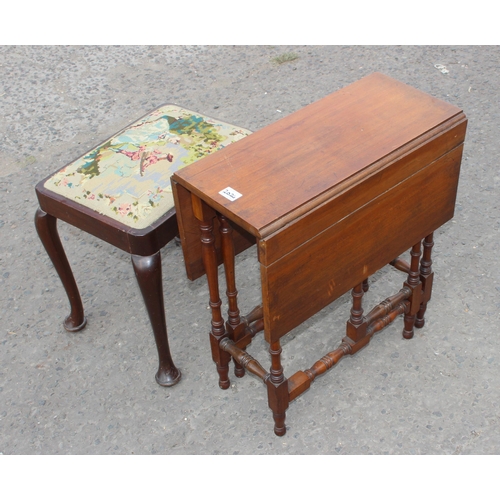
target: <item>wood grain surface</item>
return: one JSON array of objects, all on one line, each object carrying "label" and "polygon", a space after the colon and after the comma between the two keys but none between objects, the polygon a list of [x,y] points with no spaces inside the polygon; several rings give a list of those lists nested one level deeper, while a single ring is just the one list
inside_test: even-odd
[{"label": "wood grain surface", "polygon": [[[264,237],[321,202],[321,195],[347,179],[461,113],[460,109],[382,74],[374,73],[278,121],[174,174],[173,179],[184,186],[257,237]],[[243,195],[238,199],[231,202],[218,193],[229,186]]]}]

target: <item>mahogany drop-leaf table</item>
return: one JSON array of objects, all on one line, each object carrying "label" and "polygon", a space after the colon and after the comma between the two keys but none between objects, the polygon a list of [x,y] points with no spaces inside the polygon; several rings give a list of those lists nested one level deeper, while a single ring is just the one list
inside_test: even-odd
[{"label": "mahogany drop-leaf table", "polygon": [[[374,73],[332,94],[173,174],[172,183],[187,274],[191,280],[206,272],[209,290],[211,314],[210,346],[222,389],[229,388],[229,361],[234,360],[236,377],[248,371],[261,379],[266,385],[277,436],[286,434],[285,414],[290,402],[309,388],[314,380],[333,366],[346,354],[354,354],[369,343],[373,335],[402,315],[404,319],[403,338],[412,339],[414,327],[423,327],[427,304],[431,296],[433,276],[431,257],[434,231],[453,217],[467,120],[460,109],[380,73]],[[286,377],[282,366],[280,338],[349,290],[352,290],[353,303],[344,338],[339,346],[319,359],[312,367]],[[241,315],[237,301],[234,235],[255,241],[260,265],[262,302],[245,315]],[[363,294],[368,290],[368,278],[388,263],[405,274],[401,289],[365,314],[362,307]],[[270,366],[268,370],[245,350],[255,334],[262,330],[270,352]],[[219,240],[226,278],[228,317],[224,322],[218,279],[219,256],[216,244]],[[411,248],[409,262],[399,256]]]}]

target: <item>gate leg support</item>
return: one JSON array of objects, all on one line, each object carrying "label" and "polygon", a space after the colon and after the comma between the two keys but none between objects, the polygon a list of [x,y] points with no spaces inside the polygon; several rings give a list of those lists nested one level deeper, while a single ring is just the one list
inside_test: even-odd
[{"label": "gate leg support", "polygon": [[409,339],[413,338],[414,332],[414,326],[417,312],[419,311],[422,297],[422,284],[420,280],[419,264],[421,253],[421,243],[420,241],[413,246],[410,253],[411,257],[410,269],[409,271],[407,280],[404,284],[404,286],[412,290],[412,294],[409,299],[410,305],[409,311],[404,316],[404,323],[403,336],[405,339]]},{"label": "gate leg support", "polygon": [[423,244],[424,249],[420,267],[420,279],[422,282],[422,286],[423,294],[422,301],[415,323],[415,327],[420,328],[424,327],[425,321],[424,316],[427,308],[427,304],[430,300],[431,296],[434,273],[432,271],[432,261],[431,256],[434,243],[433,238],[433,232],[424,239]]},{"label": "gate leg support", "polygon": [[280,357],[282,352],[279,341],[270,345],[271,363],[270,377],[266,381],[268,392],[268,404],[272,411],[275,424],[274,431],[277,436],[281,436],[285,435],[286,431],[285,421],[286,413],[289,403],[288,382],[284,375]]},{"label": "gate leg support", "polygon": [[[218,213],[218,218],[220,223],[221,243],[221,247],[227,287],[226,292],[228,300],[228,320],[226,324],[227,335],[236,342],[244,331],[244,327],[238,328],[242,323],[237,303],[237,298],[238,292],[236,287],[235,274],[235,253],[232,235],[232,228],[225,217]],[[242,378],[245,374],[245,369],[233,358],[235,364],[234,369],[235,376]]]}]

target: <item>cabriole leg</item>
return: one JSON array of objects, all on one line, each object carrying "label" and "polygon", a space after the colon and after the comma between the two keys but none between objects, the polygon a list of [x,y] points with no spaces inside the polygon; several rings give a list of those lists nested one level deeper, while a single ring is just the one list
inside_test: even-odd
[{"label": "cabriole leg", "polygon": [[179,382],[182,373],[175,366],[172,359],[169,347],[165,314],[162,280],[161,254],[158,252],[150,256],[146,256],[130,255],[137,280],[146,306],[153,330],[159,357],[159,367],[156,377],[157,383],[162,386],[172,386]]},{"label": "cabriole leg", "polygon": [[57,219],[39,208],[36,212],[35,217],[35,224],[38,235],[61,280],[70,303],[70,313],[64,321],[63,325],[66,330],[70,332],[76,332],[81,330],[86,326],[87,322],[84,313],[81,297],[68,260],[61,243],[57,228]]}]

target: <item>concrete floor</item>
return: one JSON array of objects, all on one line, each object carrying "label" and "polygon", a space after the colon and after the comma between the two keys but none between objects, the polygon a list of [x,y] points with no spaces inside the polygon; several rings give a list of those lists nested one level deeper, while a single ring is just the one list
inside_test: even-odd
[{"label": "concrete floor", "polygon": [[[454,455],[492,455],[500,453],[500,341],[499,198],[500,53],[497,47],[367,46],[218,46],[186,47],[0,46],[0,407],[0,452],[6,455],[104,454],[223,455]],[[153,337],[128,255],[62,222],[59,230],[83,297],[89,324],[83,332],[71,335],[61,327],[69,306],[63,288],[36,234],[32,218],[37,207],[34,184],[146,112],[168,101],[256,130],[374,71],[380,71],[462,108],[469,119],[455,218],[436,232],[434,252],[435,289],[425,325],[410,342],[401,338],[402,321],[398,321],[375,337],[367,348],[354,357],[347,357],[289,406],[286,437],[275,437],[265,388],[254,376],[234,379],[229,391],[220,391],[209,350],[206,279],[190,282],[185,278],[181,250],[172,243],[163,249],[165,298],[171,350],[184,378],[169,390],[154,383],[157,361]],[[341,341],[350,305],[345,296],[286,336],[283,348],[286,376],[308,367]],[[258,272],[254,248],[238,256],[239,286],[242,310],[259,302]],[[365,310],[399,289],[402,276],[386,267],[374,277]],[[261,336],[253,342],[250,352],[267,367],[269,354]],[[298,59],[278,66],[271,59],[287,52],[297,53]]]}]

